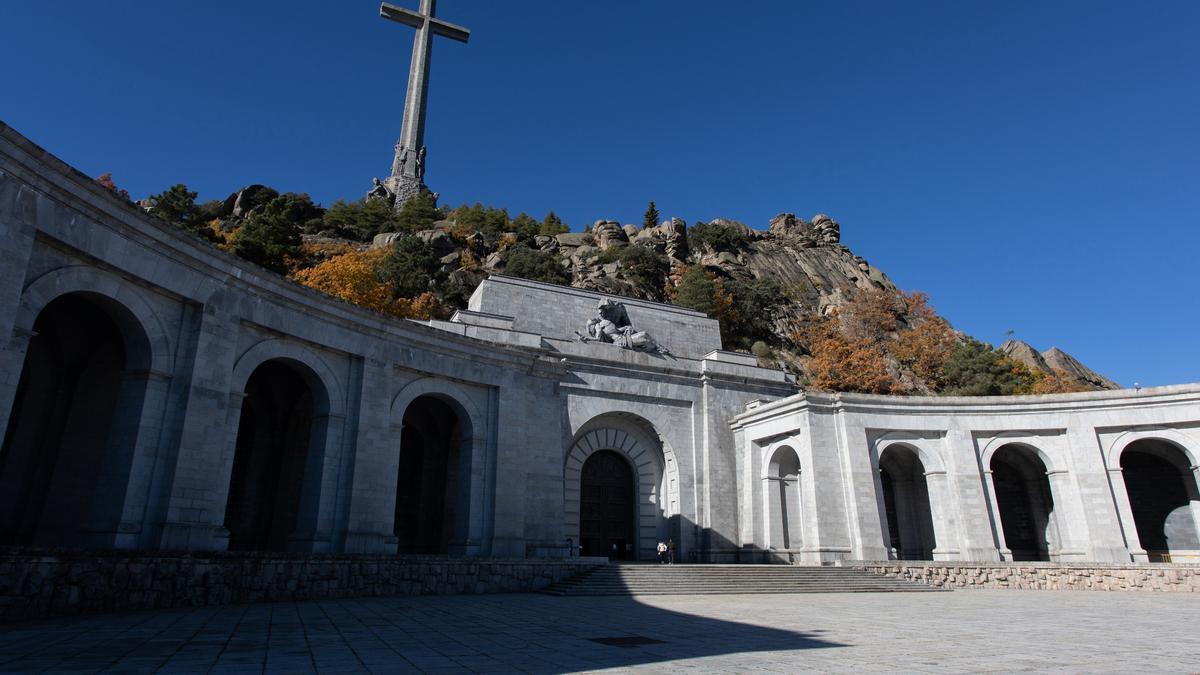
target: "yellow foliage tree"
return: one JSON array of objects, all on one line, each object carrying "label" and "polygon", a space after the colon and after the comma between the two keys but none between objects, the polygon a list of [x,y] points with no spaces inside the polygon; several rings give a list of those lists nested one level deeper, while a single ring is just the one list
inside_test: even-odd
[{"label": "yellow foliage tree", "polygon": [[1056,368],[1051,374],[1037,373],[1037,380],[1033,386],[1032,393],[1037,394],[1070,393],[1075,392],[1092,391],[1091,387],[1074,380],[1065,372]]},{"label": "yellow foliage tree", "polygon": [[364,252],[353,251],[334,256],[315,266],[291,273],[292,278],[302,284],[352,303],[383,313],[400,317],[407,316],[404,307],[391,301],[391,290],[387,284],[381,282],[375,269],[386,253],[386,249],[375,249]]}]

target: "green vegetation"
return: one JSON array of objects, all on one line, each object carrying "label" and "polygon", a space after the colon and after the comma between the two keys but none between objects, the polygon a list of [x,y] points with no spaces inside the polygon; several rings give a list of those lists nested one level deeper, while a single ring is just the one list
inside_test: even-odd
[{"label": "green vegetation", "polygon": [[659,226],[660,214],[653,200],[651,200],[645,213],[643,219],[643,228],[647,229]]},{"label": "green vegetation", "polygon": [[556,215],[554,211],[549,211],[543,220],[538,233],[542,235],[552,236],[569,232],[569,227]]},{"label": "green vegetation", "polygon": [[251,215],[233,237],[232,249],[237,255],[282,275],[287,272],[289,259],[299,258],[301,254],[301,230],[310,227],[316,227],[322,217],[322,210],[313,203],[307,194],[287,193],[273,199]]},{"label": "green vegetation", "polygon": [[401,236],[393,245],[392,249],[379,265],[378,272],[380,279],[390,286],[394,298],[415,298],[429,290],[431,285],[440,278],[440,269],[439,262],[433,249],[427,242],[416,236]]},{"label": "green vegetation", "polygon": [[415,232],[431,228],[436,221],[442,219],[443,215],[436,206],[433,195],[424,191],[405,202],[396,214],[396,225],[399,231]]},{"label": "green vegetation", "polygon": [[974,396],[1027,394],[1033,391],[1037,378],[1027,367],[1007,357],[983,342],[971,338],[954,346],[944,366],[945,389],[941,392],[946,395]]},{"label": "green vegetation", "polygon": [[323,234],[362,241],[369,241],[378,233],[398,231],[400,228],[395,211],[386,199],[379,198],[365,198],[355,202],[335,201],[326,211],[323,218]]},{"label": "green vegetation", "polygon": [[711,317],[715,314],[718,306],[717,297],[717,289],[713,280],[704,271],[701,266],[691,266],[683,273],[677,286],[677,291],[674,304],[702,312]]},{"label": "green vegetation", "polygon": [[733,226],[724,223],[716,222],[710,223],[698,222],[688,229],[687,233],[689,244],[698,249],[706,248],[715,251],[735,251],[749,243],[749,238],[744,232]]},{"label": "green vegetation", "polygon": [[560,257],[555,254],[534,249],[522,245],[518,245],[505,250],[502,255],[502,259],[505,274],[527,279],[562,285],[569,285],[571,280],[567,270],[563,267]]}]

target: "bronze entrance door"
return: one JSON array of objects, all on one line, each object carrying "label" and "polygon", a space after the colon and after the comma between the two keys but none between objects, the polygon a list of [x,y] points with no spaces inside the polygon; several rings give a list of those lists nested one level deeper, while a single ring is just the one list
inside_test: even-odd
[{"label": "bronze entrance door", "polygon": [[616,452],[609,450],[602,450],[594,453],[587,459],[582,469],[580,507],[580,531],[582,554],[590,556],[606,556],[614,560],[636,560],[637,546],[635,535],[634,477],[628,462]]}]

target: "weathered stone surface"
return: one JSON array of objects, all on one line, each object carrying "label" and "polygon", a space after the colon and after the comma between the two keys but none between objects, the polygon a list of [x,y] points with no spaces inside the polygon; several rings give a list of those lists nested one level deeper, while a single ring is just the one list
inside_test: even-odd
[{"label": "weathered stone surface", "polygon": [[593,229],[593,235],[596,241],[598,248],[603,251],[615,246],[619,246],[627,244],[629,240],[628,236],[620,224],[614,221],[600,220],[595,222]]},{"label": "weathered stone surface", "polygon": [[128,611],[247,603],[409,595],[436,595],[534,591],[605,563],[606,559],[563,559],[557,560],[487,559],[378,555],[329,555],[269,553],[73,552],[9,552],[0,553],[0,622],[99,612]]},{"label": "weathered stone surface", "polygon": [[1200,565],[1176,565],[1166,566],[1158,564],[1119,565],[1037,563],[988,564],[960,562],[950,563],[894,562],[856,565],[856,567],[886,576],[918,582],[937,587],[1054,590],[1134,591],[1200,593]]},{"label": "weathered stone surface", "polygon": [[1069,354],[1056,347],[1052,347],[1040,354],[1048,366],[1056,371],[1064,372],[1074,380],[1085,383],[1099,389],[1119,389],[1120,385],[1089,368]]},{"label": "weathered stone surface", "polygon": [[560,247],[577,247],[587,244],[591,237],[588,233],[565,233],[554,236]]}]

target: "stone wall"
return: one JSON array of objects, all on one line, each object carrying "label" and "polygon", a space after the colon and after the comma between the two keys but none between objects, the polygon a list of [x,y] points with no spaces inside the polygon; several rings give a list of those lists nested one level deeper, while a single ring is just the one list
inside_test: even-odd
[{"label": "stone wall", "polygon": [[1039,590],[1084,590],[1185,592],[1200,593],[1200,565],[1141,564],[1119,565],[1086,564],[1030,563],[989,564],[985,563],[951,563],[890,562],[861,564],[856,567],[881,575],[919,582],[937,587],[1026,589]]},{"label": "stone wall", "polygon": [[437,594],[468,594],[534,591],[607,562],[603,559],[582,558],[575,561],[425,557],[419,556],[285,554],[281,553],[216,553],[142,552],[0,552],[0,621],[94,612],[205,606],[268,601],[284,601],[377,596]]}]

